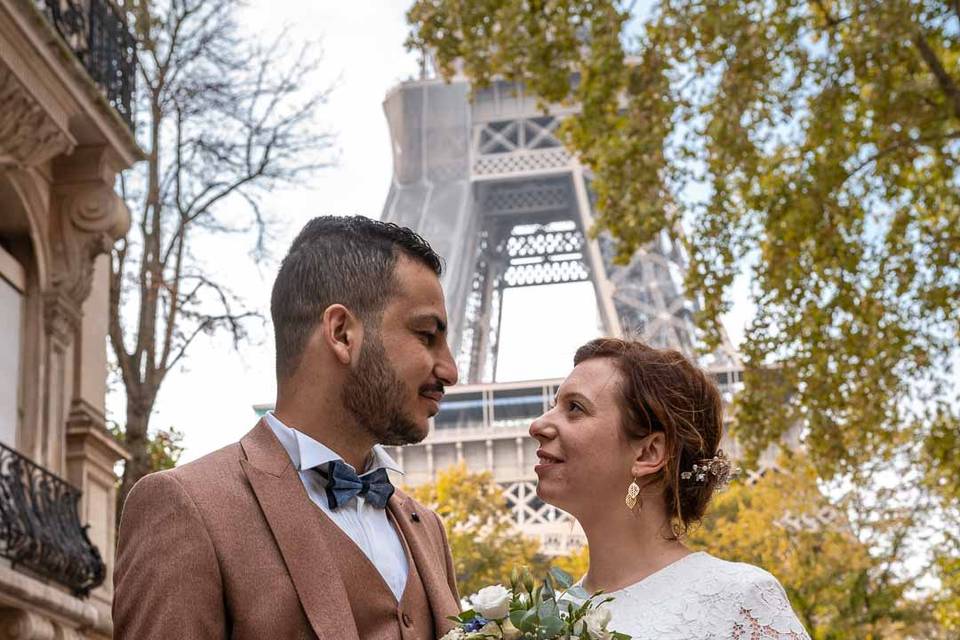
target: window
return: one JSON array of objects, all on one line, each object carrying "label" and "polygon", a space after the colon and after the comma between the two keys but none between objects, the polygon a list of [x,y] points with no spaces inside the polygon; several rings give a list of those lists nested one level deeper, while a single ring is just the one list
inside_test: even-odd
[{"label": "window", "polygon": [[440,411],[434,418],[434,424],[437,430],[456,428],[475,427],[483,425],[483,401],[481,392],[473,392],[458,394],[450,394],[441,402]]},{"label": "window", "polygon": [[540,416],[544,411],[544,396],[542,386],[532,388],[501,390],[494,390],[493,395],[493,426],[509,426],[528,425],[534,419]]},{"label": "window", "polygon": [[0,329],[0,389],[0,442],[12,447],[16,447],[16,435],[20,420],[19,398],[22,355],[23,315],[23,291],[25,283],[25,275],[22,266],[7,251],[0,247]]}]

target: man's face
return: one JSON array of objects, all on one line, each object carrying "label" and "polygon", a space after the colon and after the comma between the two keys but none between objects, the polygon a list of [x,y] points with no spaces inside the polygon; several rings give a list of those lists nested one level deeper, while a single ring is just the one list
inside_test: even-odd
[{"label": "man's face", "polygon": [[351,370],[344,391],[343,404],[353,413],[361,427],[367,429],[381,444],[400,445],[419,442],[428,434],[429,418],[437,413],[445,387],[456,383],[458,376],[456,366],[446,341],[447,320],[442,289],[436,274],[419,262],[401,255],[394,269],[396,292],[386,303],[379,328],[370,325],[366,327],[357,365]]}]

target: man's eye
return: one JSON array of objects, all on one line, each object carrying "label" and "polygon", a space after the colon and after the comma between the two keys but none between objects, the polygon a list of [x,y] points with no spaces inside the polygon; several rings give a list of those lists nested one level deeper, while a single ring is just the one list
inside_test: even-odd
[{"label": "man's eye", "polygon": [[577,411],[583,411],[583,408],[578,402],[572,401],[569,404],[569,410],[572,411],[576,410]]},{"label": "man's eye", "polygon": [[421,339],[427,344],[432,344],[435,338],[436,334],[430,332],[420,331],[422,332],[417,332]]}]

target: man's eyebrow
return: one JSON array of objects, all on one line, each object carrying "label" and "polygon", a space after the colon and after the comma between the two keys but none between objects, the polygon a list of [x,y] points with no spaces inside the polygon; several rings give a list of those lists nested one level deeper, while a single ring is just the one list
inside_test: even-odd
[{"label": "man's eyebrow", "polygon": [[431,320],[435,322],[436,326],[436,331],[440,333],[445,333],[447,329],[447,323],[436,314],[424,314],[413,317],[413,322],[418,323]]}]

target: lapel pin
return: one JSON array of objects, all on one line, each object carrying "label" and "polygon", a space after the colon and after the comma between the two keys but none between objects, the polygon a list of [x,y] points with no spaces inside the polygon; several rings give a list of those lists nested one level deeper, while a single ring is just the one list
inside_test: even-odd
[{"label": "lapel pin", "polygon": [[420,518],[418,514],[419,513],[413,512],[411,514],[411,518],[413,522],[420,522]]}]

